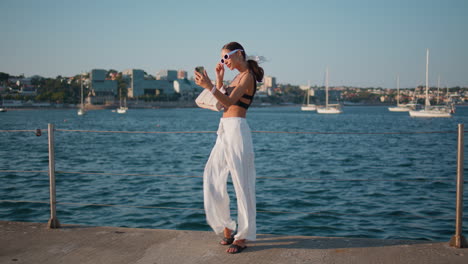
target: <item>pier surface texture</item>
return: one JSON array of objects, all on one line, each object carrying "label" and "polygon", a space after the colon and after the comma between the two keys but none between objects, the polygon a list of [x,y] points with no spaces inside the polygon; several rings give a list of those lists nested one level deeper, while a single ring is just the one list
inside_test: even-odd
[{"label": "pier surface texture", "polygon": [[191,263],[217,264],[222,263],[340,263],[422,263],[426,264],[437,263],[464,264],[468,263],[468,249],[451,248],[447,242],[408,241],[348,238],[331,238],[300,236],[258,235],[258,240],[249,244],[248,248],[239,254],[226,254],[226,246],[219,245],[220,238],[211,232],[145,229],[112,227],[95,227],[72,225],[64,225],[58,229],[47,229],[47,223],[12,222],[0,221],[0,263],[43,263],[52,264],[56,263],[79,264],[91,263],[107,264],[130,263],[140,264]]}]

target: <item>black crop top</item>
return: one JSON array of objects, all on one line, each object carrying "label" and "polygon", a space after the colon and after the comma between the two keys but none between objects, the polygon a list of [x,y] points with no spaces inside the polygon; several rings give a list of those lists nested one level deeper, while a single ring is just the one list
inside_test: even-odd
[{"label": "black crop top", "polygon": [[[248,109],[251,104],[252,104],[254,96],[255,96],[256,90],[256,81],[254,76],[253,81],[254,81],[253,90],[254,90],[253,95],[249,95],[246,93],[243,94],[242,97],[243,98],[250,100],[250,102],[249,103],[245,103],[243,102],[239,99],[234,105],[236,105],[246,109]],[[233,89],[226,89],[226,91],[225,95],[229,96],[231,94],[232,90]]]}]

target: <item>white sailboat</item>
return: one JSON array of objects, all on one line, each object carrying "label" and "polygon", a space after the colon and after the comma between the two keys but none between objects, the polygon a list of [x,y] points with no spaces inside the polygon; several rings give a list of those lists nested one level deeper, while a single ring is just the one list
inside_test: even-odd
[{"label": "white sailboat", "polygon": [[328,86],[328,66],[326,69],[326,102],[325,107],[318,107],[317,109],[317,113],[322,114],[339,114],[343,112],[340,104],[330,104],[328,103],[329,99],[328,92],[329,87]]},{"label": "white sailboat", "polygon": [[449,107],[451,111],[451,113],[455,113],[455,104],[450,96],[449,89],[449,88],[450,87],[446,86],[446,99],[445,99],[447,107]]},{"label": "white sailboat", "polygon": [[416,104],[408,103],[410,104],[400,104],[399,98],[400,100],[399,82],[399,74],[397,77],[397,106],[395,107],[389,107],[388,110],[392,112],[407,112],[411,110],[414,110],[416,106]]},{"label": "white sailboat", "polygon": [[115,111],[117,111],[117,113],[121,114],[125,114],[127,112],[128,108],[127,106],[126,108],[126,97],[125,100],[125,106],[122,106],[121,92],[121,88],[119,91],[119,108]]},{"label": "white sailboat", "polygon": [[2,104],[0,108],[0,112],[7,112],[7,110],[4,106],[4,100],[2,95]]},{"label": "white sailboat", "polygon": [[84,107],[84,103],[83,88],[83,80],[82,82],[83,77],[81,73],[80,77],[81,89],[81,104],[79,109],[77,113],[80,116],[85,114],[86,112]]},{"label": "white sailboat", "polygon": [[447,108],[444,105],[443,107],[439,106],[432,106],[430,105],[429,96],[428,89],[429,91],[428,80],[428,75],[429,53],[429,49],[427,49],[426,52],[426,90],[425,92],[426,96],[425,101],[425,105],[424,109],[420,110],[415,110],[409,111],[410,116],[413,117],[451,117],[451,111]]},{"label": "white sailboat", "polygon": [[[455,105],[449,100],[448,99],[446,104],[439,104],[440,86],[440,76],[439,74],[438,79],[437,98],[435,106],[431,106],[431,108],[436,108],[442,111],[445,111],[449,113],[455,113]],[[447,93],[447,98],[449,98],[448,95]]]},{"label": "white sailboat", "polygon": [[311,89],[310,87],[310,83],[308,83],[308,86],[306,96],[306,104],[304,104],[301,106],[301,110],[304,111],[316,111],[317,108],[315,104],[310,104],[310,93]]}]

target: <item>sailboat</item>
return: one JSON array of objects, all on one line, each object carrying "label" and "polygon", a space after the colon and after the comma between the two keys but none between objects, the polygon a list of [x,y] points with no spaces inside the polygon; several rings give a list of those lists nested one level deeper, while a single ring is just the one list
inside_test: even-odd
[{"label": "sailboat", "polygon": [[325,107],[318,107],[317,109],[317,113],[322,114],[339,114],[343,112],[340,104],[330,104],[328,103],[329,99],[328,92],[329,87],[328,86],[328,66],[326,69],[326,103]]},{"label": "sailboat", "polygon": [[445,111],[453,114],[454,112],[455,114],[455,107],[454,103],[449,100],[449,96],[447,92],[447,97],[448,99],[446,104],[439,104],[440,86],[440,74],[438,77],[437,96],[436,105],[434,106],[432,106],[432,108],[436,108],[441,110],[445,110]]},{"label": "sailboat", "polygon": [[409,111],[410,116],[413,117],[451,117],[451,111],[445,107],[435,106],[431,107],[429,99],[429,95],[428,90],[429,92],[428,79],[428,75],[429,53],[429,49],[427,49],[426,52],[426,88],[425,92],[426,96],[425,101],[425,105],[424,109],[420,110],[415,110]]},{"label": "sailboat", "polygon": [[310,86],[310,82],[307,87],[306,100],[307,103],[301,106],[301,110],[304,111],[315,111],[317,108],[315,104],[310,104],[310,93],[311,89]]},{"label": "sailboat", "polygon": [[407,112],[416,108],[416,104],[412,103],[406,104],[400,104],[400,100],[399,81],[399,74],[397,77],[397,106],[395,107],[389,107],[388,110],[392,112]]},{"label": "sailboat", "polygon": [[455,103],[452,99],[450,95],[449,88],[450,87],[446,86],[446,107],[449,108],[452,114],[455,113]]},{"label": "sailboat", "polygon": [[125,106],[122,106],[121,90],[120,88],[119,93],[119,108],[117,109],[117,113],[121,114],[125,114],[128,109],[128,107],[126,107],[126,98],[125,99],[125,104],[124,104]]},{"label": "sailboat", "polygon": [[4,100],[2,95],[2,104],[0,108],[0,112],[7,112],[7,110],[4,106]]},{"label": "sailboat", "polygon": [[83,80],[82,82],[83,77],[84,76],[80,75],[81,91],[81,104],[79,109],[77,113],[80,116],[85,114],[86,112],[84,106],[83,88]]}]

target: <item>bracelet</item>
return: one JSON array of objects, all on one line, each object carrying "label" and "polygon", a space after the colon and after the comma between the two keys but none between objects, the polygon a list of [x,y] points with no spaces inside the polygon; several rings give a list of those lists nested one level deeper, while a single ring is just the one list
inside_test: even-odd
[{"label": "bracelet", "polygon": [[221,93],[225,94],[226,92],[225,87],[224,89],[224,85],[219,89]]},{"label": "bracelet", "polygon": [[211,88],[211,93],[214,94],[217,89],[215,85],[214,85],[212,89]]}]

